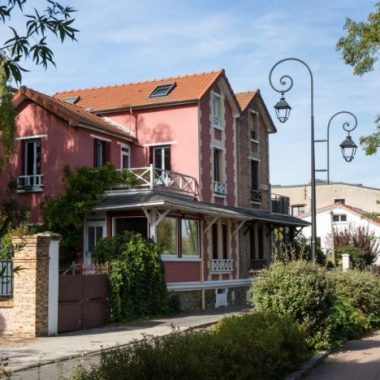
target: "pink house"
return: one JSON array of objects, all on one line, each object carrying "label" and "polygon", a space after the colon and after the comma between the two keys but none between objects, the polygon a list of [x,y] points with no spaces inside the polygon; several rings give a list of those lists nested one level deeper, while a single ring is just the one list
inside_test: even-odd
[{"label": "pink house", "polygon": [[84,220],[83,245],[83,262],[91,262],[91,252],[99,239],[127,230],[133,230],[155,240],[160,246],[165,267],[168,289],[179,294],[184,310],[246,303],[250,280],[250,271],[263,265],[270,259],[272,250],[272,231],[276,228],[294,229],[308,223],[287,215],[272,212],[269,177],[268,134],[276,131],[259,91],[235,94],[223,70],[213,72],[128,84],[57,92],[53,97],[22,87],[15,96],[14,102],[17,108],[15,156],[1,178],[2,189],[14,182],[16,190],[1,194],[2,199],[11,197],[31,209],[31,223],[42,222],[40,203],[47,197],[55,196],[62,191],[63,167],[100,166],[107,162],[122,170],[130,170],[137,179],[137,186],[110,188],[105,198]]}]

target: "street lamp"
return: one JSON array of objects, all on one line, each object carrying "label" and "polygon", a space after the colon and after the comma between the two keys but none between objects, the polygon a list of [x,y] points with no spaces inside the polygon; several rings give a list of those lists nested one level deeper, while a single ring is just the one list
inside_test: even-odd
[{"label": "street lamp", "polygon": [[323,172],[327,172],[327,183],[330,184],[330,148],[329,144],[330,126],[334,118],[340,115],[344,114],[352,117],[354,121],[353,126],[348,122],[344,122],[342,126],[343,130],[347,132],[347,137],[340,145],[343,157],[346,162],[351,162],[354,158],[357,148],[357,146],[351,138],[350,134],[357,126],[357,120],[356,116],[352,113],[348,111],[340,111],[331,116],[328,122],[327,129],[327,140],[315,140],[315,142],[327,142],[327,170],[322,169],[320,170],[315,170],[319,172],[325,171]]},{"label": "street lamp", "polygon": [[311,93],[310,99],[311,117],[311,224],[311,257],[314,262],[316,258],[316,197],[315,170],[315,150],[314,127],[314,87],[312,71],[308,65],[303,61],[297,58],[286,58],[277,62],[270,71],[269,80],[271,86],[273,90],[281,94],[281,99],[275,106],[276,114],[280,122],[283,123],[288,120],[291,108],[284,98],[284,94],[290,90],[293,86],[293,79],[288,75],[281,76],[280,81],[281,89],[279,89],[272,84],[272,74],[275,68],[282,63],[288,61],[294,61],[300,63],[306,67],[310,75]]}]

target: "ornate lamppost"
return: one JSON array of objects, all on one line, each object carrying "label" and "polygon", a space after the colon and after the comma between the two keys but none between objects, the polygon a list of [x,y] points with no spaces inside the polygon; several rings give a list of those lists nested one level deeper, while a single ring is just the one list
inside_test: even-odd
[{"label": "ornate lamppost", "polygon": [[294,61],[302,64],[308,71],[310,75],[310,111],[311,141],[311,224],[311,257],[314,262],[316,258],[316,237],[317,233],[316,224],[316,194],[315,171],[315,141],[314,134],[315,136],[314,127],[314,85],[312,72],[309,66],[303,61],[297,58],[286,58],[277,62],[270,70],[269,79],[270,84],[273,90],[281,94],[280,101],[274,106],[278,120],[282,123],[285,123],[289,117],[291,108],[285,99],[284,94],[290,90],[293,86],[293,80],[291,76],[287,75],[282,75],[279,81],[281,88],[274,86],[272,82],[272,74],[275,68],[282,63],[288,61]]}]

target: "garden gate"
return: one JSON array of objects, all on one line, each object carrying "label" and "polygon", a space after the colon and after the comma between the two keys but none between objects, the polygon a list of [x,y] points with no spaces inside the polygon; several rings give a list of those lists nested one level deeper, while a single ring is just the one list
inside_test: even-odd
[{"label": "garden gate", "polygon": [[107,290],[107,273],[96,273],[96,270],[83,270],[82,266],[79,271],[77,266],[75,270],[70,269],[59,276],[59,294],[58,317],[58,332],[60,333],[98,327],[104,326],[109,318],[110,312],[107,300],[108,295]]}]

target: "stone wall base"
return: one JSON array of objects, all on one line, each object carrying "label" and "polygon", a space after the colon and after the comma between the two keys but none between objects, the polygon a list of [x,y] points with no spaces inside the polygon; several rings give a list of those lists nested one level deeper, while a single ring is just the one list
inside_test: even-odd
[{"label": "stone wall base", "polygon": [[[249,300],[247,300],[247,293],[249,290],[249,286],[245,286],[243,287],[217,288],[207,289],[205,291],[205,305],[206,309],[212,309],[216,308],[217,295],[218,291],[226,294],[227,298],[227,304],[221,306],[244,306],[248,305]],[[186,312],[198,311],[202,310],[202,290],[192,290],[190,291],[172,291],[171,294],[172,295],[179,298],[180,308],[181,311]]]}]

